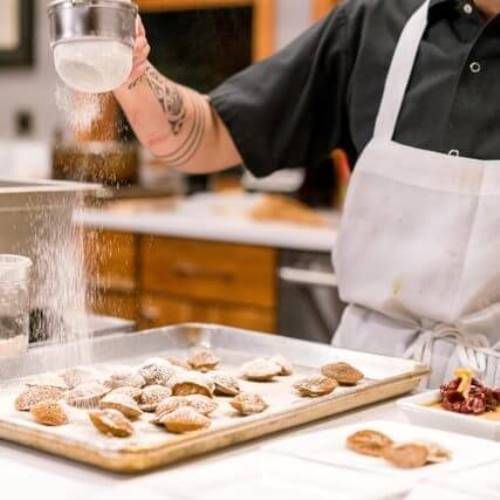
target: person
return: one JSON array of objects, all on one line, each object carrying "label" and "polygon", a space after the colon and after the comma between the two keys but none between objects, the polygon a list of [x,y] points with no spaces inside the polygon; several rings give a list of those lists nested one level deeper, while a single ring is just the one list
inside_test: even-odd
[{"label": "person", "polygon": [[334,250],[334,262],[341,297],[348,305],[332,341],[335,346],[419,360],[432,367],[429,385],[433,387],[450,377],[457,366],[471,367],[488,383],[500,385],[500,111],[498,77],[500,73],[500,0],[347,0],[278,54],[235,75],[206,97],[163,76],[147,61],[149,47],[143,26],[139,27],[131,79],[114,93],[141,142],[169,166],[188,173],[214,172],[242,163],[256,176],[265,176],[281,168],[299,165],[314,168],[334,147],[346,150],[355,165]]}]

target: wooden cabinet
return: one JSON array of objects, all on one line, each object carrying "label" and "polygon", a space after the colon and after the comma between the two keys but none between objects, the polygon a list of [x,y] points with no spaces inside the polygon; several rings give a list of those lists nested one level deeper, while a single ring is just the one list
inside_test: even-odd
[{"label": "wooden cabinet", "polygon": [[188,299],[167,297],[162,295],[143,294],[141,298],[140,311],[140,327],[145,328],[152,328],[168,324],[188,322],[195,322],[214,323],[272,333],[275,329],[275,314],[273,309],[231,304],[223,304],[199,302]]},{"label": "wooden cabinet", "polygon": [[117,232],[90,230],[85,232],[85,251],[87,268],[91,285],[97,288],[111,289],[117,291],[131,291],[136,289],[136,237],[131,234]]},{"label": "wooden cabinet", "polygon": [[92,309],[97,314],[112,316],[130,320],[137,321],[139,316],[139,306],[138,297],[135,292],[129,293],[119,292],[111,290],[105,290],[99,289],[95,291],[95,296],[92,302]]},{"label": "wooden cabinet", "polygon": [[276,325],[276,251],[270,248],[133,234],[93,230],[86,233],[86,260],[91,263],[90,280],[95,297],[91,305],[93,310],[100,314],[112,315],[135,320],[140,328],[149,328],[185,322],[201,322],[216,323],[274,333]]},{"label": "wooden cabinet", "polygon": [[272,249],[210,242],[164,238],[147,237],[141,239],[141,270],[141,288],[148,291],[165,292],[175,296],[188,297],[195,299],[253,305],[270,308],[275,306],[275,253]]}]

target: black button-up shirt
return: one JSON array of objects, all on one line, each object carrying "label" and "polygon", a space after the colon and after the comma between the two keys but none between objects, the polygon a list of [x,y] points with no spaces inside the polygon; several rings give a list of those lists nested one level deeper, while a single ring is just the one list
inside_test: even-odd
[{"label": "black button-up shirt", "polygon": [[[327,17],[312,27],[289,46],[266,61],[250,67],[224,83],[211,94],[212,103],[228,127],[247,167],[256,175],[267,175],[280,168],[318,165],[336,146],[346,149],[353,163],[371,138],[387,72],[401,31],[422,0],[348,0]],[[428,26],[421,44],[397,125],[394,139],[403,144],[435,151],[482,159],[500,159],[500,16],[486,22],[471,0],[431,0]]]}]

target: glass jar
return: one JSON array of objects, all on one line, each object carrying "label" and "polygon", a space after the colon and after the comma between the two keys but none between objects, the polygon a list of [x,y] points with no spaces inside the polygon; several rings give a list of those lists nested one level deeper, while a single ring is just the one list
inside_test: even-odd
[{"label": "glass jar", "polygon": [[18,355],[26,351],[29,340],[29,279],[32,263],[29,258],[17,255],[0,254],[0,357],[10,357]]}]

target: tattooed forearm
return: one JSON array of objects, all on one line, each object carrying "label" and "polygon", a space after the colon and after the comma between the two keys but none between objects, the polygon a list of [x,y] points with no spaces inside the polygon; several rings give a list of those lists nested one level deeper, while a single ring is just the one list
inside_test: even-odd
[{"label": "tattooed forearm", "polygon": [[187,163],[191,160],[198,150],[202,141],[205,132],[206,124],[206,118],[202,104],[194,99],[192,103],[193,107],[192,126],[186,138],[180,146],[174,151],[161,157],[167,166],[174,168],[178,168]]},{"label": "tattooed forearm", "polygon": [[158,71],[151,66],[148,66],[144,74],[151,89],[166,115],[173,134],[177,135],[181,132],[186,116],[186,112],[183,98],[179,90],[177,85],[164,78]]},{"label": "tattooed forearm", "polygon": [[208,124],[209,118],[203,97],[193,92],[185,92],[177,85],[161,75],[152,65],[148,65],[143,74],[128,85],[128,90],[132,90],[143,84],[150,89],[156,101],[160,104],[162,113],[167,119],[172,135],[168,141],[173,151],[160,157],[167,166],[177,168],[181,167],[190,162],[201,146]]}]

